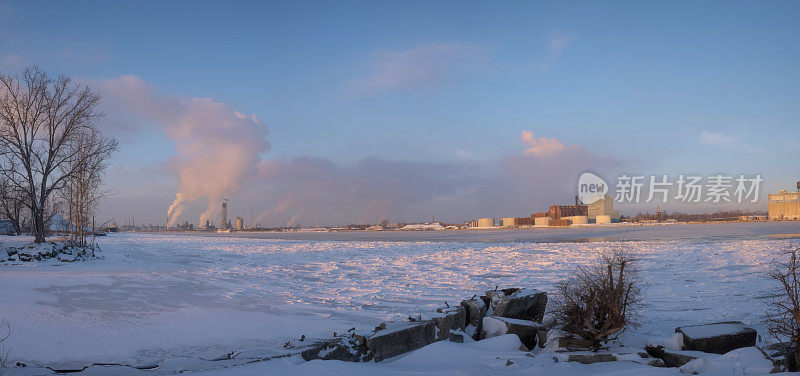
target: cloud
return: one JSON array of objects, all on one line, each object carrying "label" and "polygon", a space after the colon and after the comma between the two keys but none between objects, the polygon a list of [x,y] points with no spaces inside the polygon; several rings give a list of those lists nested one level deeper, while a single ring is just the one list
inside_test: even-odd
[{"label": "cloud", "polygon": [[482,52],[475,46],[470,44],[448,43],[431,43],[404,50],[396,50],[382,51],[374,53],[374,59],[367,67],[367,75],[351,81],[346,84],[352,91],[369,93],[402,89],[426,89],[438,86],[449,81],[453,76],[465,70],[471,69],[483,61]]},{"label": "cloud", "polygon": [[464,164],[425,162],[391,161],[376,157],[370,157],[348,165],[339,164],[327,159],[310,156],[263,161],[259,166],[258,182],[249,194],[266,201],[270,206],[258,216],[257,221],[274,224],[301,225],[340,223],[376,223],[382,219],[402,220],[410,207],[431,200],[456,190],[461,186],[472,184],[476,181]]},{"label": "cloud", "polygon": [[751,140],[749,140],[746,133],[742,132],[735,135],[732,135],[721,132],[715,131],[702,130],[699,136],[700,142],[706,145],[722,149],[736,149],[750,154],[771,155],[772,153],[766,149],[753,144]]},{"label": "cloud", "polygon": [[239,193],[245,181],[257,172],[257,166],[261,160],[260,154],[269,150],[270,146],[267,140],[268,131],[265,125],[254,115],[243,114],[235,111],[225,104],[206,98],[186,98],[158,95],[153,87],[136,76],[124,76],[97,82],[104,99],[105,112],[113,113],[112,118],[129,119],[124,125],[130,127],[148,123],[164,131],[168,138],[173,141],[177,153],[167,161],[167,167],[178,177],[178,188],[173,202],[168,211],[170,223],[176,223],[188,206],[199,201],[206,202],[206,209],[200,215],[198,223],[203,223],[217,212],[219,199]]},{"label": "cloud", "polygon": [[544,137],[536,138],[533,132],[528,130],[524,130],[519,138],[529,147],[524,152],[525,155],[540,157],[552,157],[563,153],[567,148],[564,144],[555,138],[551,138],[549,139]]},{"label": "cloud", "polygon": [[0,57],[0,69],[11,71],[21,70],[26,64],[26,60],[22,56],[15,53],[8,53]]},{"label": "cloud", "polygon": [[393,222],[423,220],[432,216],[445,221],[460,221],[481,216],[524,215],[544,210],[555,202],[571,203],[577,177],[586,169],[603,170],[615,165],[616,161],[589,153],[577,146],[564,147],[558,154],[558,158],[551,158],[523,152],[492,161],[461,160],[451,163],[395,161],[374,157],[364,159],[352,164],[341,164],[327,159],[310,156],[283,159],[267,160],[260,163],[258,176],[240,200],[244,202],[258,202],[265,206],[256,219],[260,223],[272,225],[315,225],[361,223],[376,223],[385,218]]},{"label": "cloud", "polygon": [[542,58],[537,62],[521,66],[517,69],[523,70],[538,71],[545,71],[550,69],[558,60],[566,48],[571,44],[575,37],[561,34],[553,35],[548,42],[546,52]]},{"label": "cloud", "polygon": [[704,130],[700,134],[700,139],[703,143],[711,146],[720,147],[731,147],[739,142],[739,137],[730,136],[725,134],[721,132],[716,132]]}]

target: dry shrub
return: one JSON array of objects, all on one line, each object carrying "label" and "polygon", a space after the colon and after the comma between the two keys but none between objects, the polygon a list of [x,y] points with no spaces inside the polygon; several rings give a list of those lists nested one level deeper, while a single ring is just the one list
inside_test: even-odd
[{"label": "dry shrub", "polygon": [[784,250],[783,257],[775,260],[768,275],[770,279],[778,282],[779,287],[770,305],[771,310],[767,314],[767,325],[770,335],[780,341],[790,340],[786,350],[791,350],[787,356],[788,371],[797,371],[800,367],[800,355],[798,351],[800,343],[800,279],[800,262],[798,258],[800,251],[800,247]]},{"label": "dry shrub", "polygon": [[564,331],[578,336],[588,341],[595,350],[602,348],[604,342],[618,338],[628,327],[636,325],[635,321],[636,315],[635,309],[640,303],[642,292],[637,267],[637,259],[632,255],[620,250],[606,253],[590,266],[576,268],[573,277],[557,284],[556,318]]}]

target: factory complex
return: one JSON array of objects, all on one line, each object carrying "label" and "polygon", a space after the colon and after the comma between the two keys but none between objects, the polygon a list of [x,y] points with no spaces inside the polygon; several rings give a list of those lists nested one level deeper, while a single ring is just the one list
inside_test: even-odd
[{"label": "factory complex", "polygon": [[613,209],[613,199],[607,195],[589,204],[580,203],[576,195],[575,204],[569,205],[562,205],[554,204],[545,212],[532,213],[529,217],[512,217],[502,218],[499,222],[492,218],[481,218],[467,222],[467,228],[524,227],[562,227],[574,225],[586,225],[591,223],[600,224],[608,224],[619,221],[621,214]]}]

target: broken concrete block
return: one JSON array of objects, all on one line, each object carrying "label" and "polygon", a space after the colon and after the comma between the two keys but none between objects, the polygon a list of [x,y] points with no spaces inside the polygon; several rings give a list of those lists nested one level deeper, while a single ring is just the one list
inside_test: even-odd
[{"label": "broken concrete block", "polygon": [[742,322],[736,321],[729,321],[709,324],[678,327],[675,331],[683,334],[683,350],[692,350],[710,353],[723,354],[738,348],[755,346],[757,334],[756,330],[745,326]]},{"label": "broken concrete block", "polygon": [[358,340],[354,338],[346,338],[340,337],[316,343],[301,353],[302,358],[307,361],[316,359],[327,360],[336,360],[354,362],[369,361],[371,358],[367,349],[360,345]]},{"label": "broken concrete block", "polygon": [[478,339],[483,318],[485,317],[488,308],[484,300],[476,298],[461,301],[461,305],[465,308],[466,323],[465,332],[474,339]]},{"label": "broken concrete block", "polygon": [[466,325],[466,309],[462,306],[458,306],[440,310],[443,311],[433,318],[433,319],[436,324],[437,333],[436,338],[438,340],[446,340],[449,338],[452,331],[463,330]]},{"label": "broken concrete block", "polygon": [[524,346],[529,349],[534,349],[538,341],[538,332],[545,329],[542,325],[532,321],[493,316],[494,317],[485,317],[483,321],[480,339],[490,338],[506,334],[516,334]]},{"label": "broken concrete block", "polygon": [[613,354],[605,353],[597,353],[593,354],[570,354],[567,359],[567,361],[572,362],[577,362],[583,364],[589,364],[601,362],[606,362],[617,361],[617,358]]},{"label": "broken concrete block", "polygon": [[402,323],[392,323],[387,325],[385,329],[379,330],[366,338],[366,346],[371,352],[375,360],[378,361],[389,358],[423,347],[434,342],[435,338],[436,323],[433,320],[429,321]]},{"label": "broken concrete block", "polygon": [[530,289],[522,289],[507,295],[499,298],[493,309],[493,316],[497,316],[518,319],[534,321],[540,323],[542,322],[547,302],[547,294],[542,291]]}]

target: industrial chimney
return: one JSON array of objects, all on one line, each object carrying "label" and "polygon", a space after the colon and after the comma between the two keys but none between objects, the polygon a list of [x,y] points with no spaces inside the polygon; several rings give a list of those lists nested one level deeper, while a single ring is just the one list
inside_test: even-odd
[{"label": "industrial chimney", "polygon": [[227,210],[227,202],[223,200],[222,204],[221,219],[221,224],[220,229],[224,231],[225,229],[226,231],[228,227]]}]

